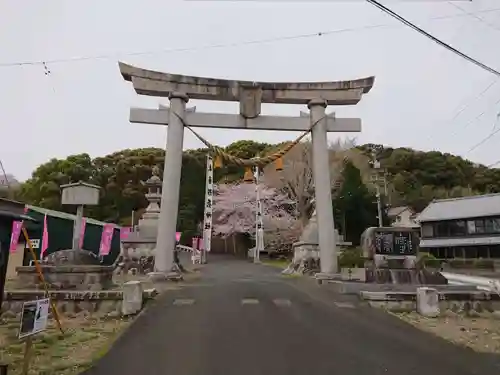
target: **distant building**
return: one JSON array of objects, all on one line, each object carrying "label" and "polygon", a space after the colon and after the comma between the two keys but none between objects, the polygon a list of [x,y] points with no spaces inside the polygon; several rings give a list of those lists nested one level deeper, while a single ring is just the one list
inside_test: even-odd
[{"label": "distant building", "polygon": [[500,258],[500,194],[490,194],[486,195],[472,196],[451,199],[435,200],[428,205],[417,218],[421,226],[421,237],[420,248],[439,258]]},{"label": "distant building", "polygon": [[416,213],[411,207],[405,206],[400,206],[398,207],[394,207],[389,209],[387,214],[389,219],[391,220],[391,226],[396,227],[401,227],[418,228],[419,224],[415,220]]}]

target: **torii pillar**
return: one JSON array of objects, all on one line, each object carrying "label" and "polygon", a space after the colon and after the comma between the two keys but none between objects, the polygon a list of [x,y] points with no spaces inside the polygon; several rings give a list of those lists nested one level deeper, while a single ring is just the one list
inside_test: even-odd
[{"label": "torii pillar", "polygon": [[[180,180],[181,176],[184,122],[191,127],[211,127],[235,129],[245,129],[306,131],[312,126],[313,175],[314,175],[320,254],[321,273],[316,276],[320,278],[334,278],[338,271],[331,193],[327,132],[361,132],[361,119],[338,119],[333,115],[326,115],[326,106],[331,105],[354,105],[360,101],[363,94],[369,92],[374,82],[374,77],[350,81],[281,83],[237,81],[170,74],[137,68],[123,63],[118,63],[124,80],[131,81],[137,94],[160,97],[169,97],[171,107],[161,107],[157,110],[131,108],[130,115],[130,122],[168,125],[165,165],[163,177],[163,188],[155,260],[155,275],[166,278],[177,277],[173,259],[178,211]],[[238,101],[240,105],[240,115],[208,113],[196,113],[194,109],[186,110],[186,104],[189,98],[206,100],[227,101]],[[310,110],[309,119],[303,114],[299,117],[261,116],[261,103],[298,104],[306,104]]]}]

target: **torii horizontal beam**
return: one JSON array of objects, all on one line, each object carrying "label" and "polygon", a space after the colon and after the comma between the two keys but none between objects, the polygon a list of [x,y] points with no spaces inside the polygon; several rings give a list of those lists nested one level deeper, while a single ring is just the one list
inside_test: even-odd
[{"label": "torii horizontal beam", "polygon": [[223,101],[243,101],[250,97],[259,103],[307,104],[312,99],[324,99],[328,105],[353,105],[358,103],[364,94],[370,91],[374,83],[375,76],[353,80],[341,81],[311,82],[256,82],[210,78],[166,73],[139,68],[119,62],[119,68],[123,78],[133,84],[135,90],[138,94],[159,97],[168,97],[174,92],[182,92],[192,99]]},{"label": "torii horizontal beam", "polygon": [[[311,126],[309,114],[301,112],[300,117],[273,116],[268,116],[262,115],[252,119],[247,119],[237,114],[199,113],[195,113],[195,107],[186,109],[185,118],[186,123],[193,127],[237,129],[262,130],[297,131],[307,131]],[[131,108],[129,120],[132,123],[139,123],[160,125],[167,126],[169,118],[169,107],[161,105],[159,109],[153,109]],[[327,132],[361,132],[361,119],[357,118],[336,118],[334,114],[327,115]]]}]

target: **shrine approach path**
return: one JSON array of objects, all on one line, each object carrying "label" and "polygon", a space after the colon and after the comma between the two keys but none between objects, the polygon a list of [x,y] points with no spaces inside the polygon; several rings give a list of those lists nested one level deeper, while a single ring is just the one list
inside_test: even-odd
[{"label": "shrine approach path", "polygon": [[277,269],[240,260],[213,257],[203,269],[200,279],[160,296],[117,341],[107,354],[84,374],[91,375],[281,375],[330,375],[334,374],[353,375],[423,375],[491,375],[500,373],[500,361],[497,356],[476,353],[453,345],[439,338],[418,330],[385,312],[361,305],[351,297],[334,293],[328,287],[320,286],[306,278],[283,278]]}]

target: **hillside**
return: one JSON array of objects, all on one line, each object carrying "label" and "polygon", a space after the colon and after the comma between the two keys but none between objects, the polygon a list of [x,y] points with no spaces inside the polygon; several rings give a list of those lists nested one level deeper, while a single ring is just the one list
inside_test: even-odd
[{"label": "hillside", "polygon": [[[390,199],[393,206],[407,204],[413,207],[418,211],[422,210],[432,199],[458,197],[460,196],[500,192],[500,170],[488,168],[483,165],[475,164],[458,156],[434,151],[426,152],[405,148],[382,148],[379,155],[382,167],[386,168],[389,174],[388,179],[391,183]],[[366,151],[370,145],[358,146],[362,151]]]},{"label": "hillside", "polygon": [[[21,185],[16,194],[16,198],[38,206],[59,210],[65,210],[60,204],[59,185],[80,180],[89,181],[104,187],[100,205],[96,207],[89,207],[86,214],[100,220],[129,224],[132,210],[142,210],[146,207],[145,188],[141,183],[150,177],[152,166],[163,164],[164,150],[155,148],[145,148],[119,151],[109,155],[92,159],[87,154],[73,155],[63,160],[53,159],[38,167],[32,174],[32,178]],[[425,152],[404,148],[386,148],[376,145],[379,149],[379,158],[383,167],[387,169],[387,196],[383,200],[393,206],[408,204],[418,210],[422,209],[434,198],[454,197],[473,194],[500,192],[500,170],[487,168],[453,155],[436,152]],[[205,178],[204,174],[206,149],[184,151],[179,214],[179,226],[181,230],[194,231],[203,214]],[[226,150],[229,154],[248,159],[258,154],[265,154],[276,150],[280,146],[244,140],[229,145]],[[363,145],[347,151],[332,151],[333,153],[343,152],[350,158],[356,159],[353,163],[360,172],[362,181],[367,181],[367,150],[375,145]],[[215,177],[216,181],[234,181],[242,178],[244,170],[230,165],[216,170]],[[301,156],[306,164],[310,163],[310,157]]]}]

